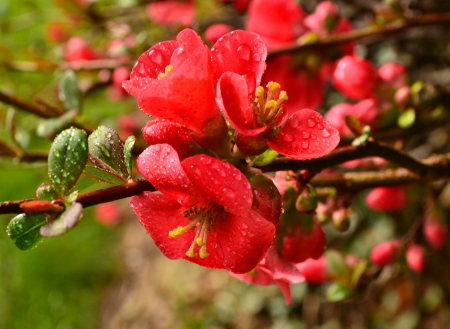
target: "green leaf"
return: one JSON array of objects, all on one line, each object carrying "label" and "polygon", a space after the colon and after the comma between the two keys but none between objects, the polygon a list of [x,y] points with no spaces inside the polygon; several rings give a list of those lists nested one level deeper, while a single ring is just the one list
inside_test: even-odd
[{"label": "green leaf", "polygon": [[20,214],[11,220],[7,227],[7,233],[17,247],[21,250],[28,250],[36,246],[41,242],[43,238],[39,233],[39,229],[42,225],[46,224],[46,215],[34,215]]},{"label": "green leaf", "polygon": [[359,280],[366,269],[368,264],[367,260],[362,260],[360,261],[359,261],[355,268],[353,270],[350,281],[351,287],[356,287],[357,283],[358,285]]},{"label": "green leaf", "polygon": [[400,114],[397,121],[399,127],[405,129],[411,127],[414,123],[416,118],[416,114],[414,109],[413,108],[409,108]]},{"label": "green leaf", "polygon": [[329,272],[336,280],[341,281],[347,281],[349,276],[349,270],[346,265],[343,257],[342,254],[337,251],[333,250],[327,250],[325,254],[327,268]]},{"label": "green leaf", "polygon": [[268,148],[265,152],[255,157],[250,158],[252,159],[251,164],[257,166],[264,166],[270,164],[278,155],[278,153],[272,149],[270,148]]},{"label": "green leaf", "polygon": [[120,185],[124,184],[124,180],[121,177],[104,170],[88,165],[85,168],[84,173],[87,177],[103,182],[112,184],[116,185]]},{"label": "green leaf", "polygon": [[67,70],[64,74],[60,81],[59,86],[59,91],[58,95],[60,100],[63,102],[65,107],[67,111],[74,111],[79,112],[81,108],[81,93],[79,89],[77,79],[75,73],[71,70]]},{"label": "green leaf", "polygon": [[51,138],[63,130],[70,127],[74,122],[74,121],[77,116],[77,111],[70,111],[57,118],[51,119],[41,120],[37,127],[36,134],[40,137],[47,138]]},{"label": "green leaf", "polygon": [[86,166],[88,154],[86,133],[80,129],[70,128],[60,133],[55,139],[50,149],[48,160],[48,173],[51,181],[57,193],[62,197],[67,195],[70,190],[74,187],[85,166]]},{"label": "green leaf", "polygon": [[342,301],[348,298],[352,294],[352,290],[351,290],[347,287],[339,283],[332,283],[328,288],[326,292],[326,296],[329,301],[333,302],[337,302]]},{"label": "green leaf", "polygon": [[[128,171],[124,159],[124,148],[123,143],[117,133],[112,129],[105,126],[99,126],[89,137],[88,143],[89,145],[89,152],[96,157],[121,176],[126,179],[128,176]],[[93,163],[98,169],[102,169],[97,163]]]},{"label": "green leaf", "polygon": [[128,173],[128,174],[131,179],[132,173],[132,155],[131,153],[133,148],[135,144],[136,139],[135,136],[129,136],[126,141],[124,147],[124,155],[125,163]]},{"label": "green leaf", "polygon": [[80,203],[74,203],[69,207],[68,207],[64,213],[57,219],[48,223],[40,228],[40,234],[44,237],[49,238],[58,236],[63,234],[75,227],[79,221],[82,216],[82,212],[83,208]]},{"label": "green leaf", "polygon": [[358,146],[366,142],[370,135],[370,126],[364,126],[362,133],[363,134],[359,136],[354,139],[352,143],[353,146]]},{"label": "green leaf", "polygon": [[44,183],[40,185],[36,191],[36,198],[40,200],[52,201],[58,199],[58,195],[56,191],[52,185],[46,184],[45,185]]}]

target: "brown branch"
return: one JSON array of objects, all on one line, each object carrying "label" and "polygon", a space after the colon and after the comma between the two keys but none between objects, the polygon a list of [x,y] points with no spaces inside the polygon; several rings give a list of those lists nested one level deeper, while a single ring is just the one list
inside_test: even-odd
[{"label": "brown branch", "polygon": [[268,51],[268,59],[281,54],[297,52],[301,50],[335,45],[351,41],[355,41],[374,36],[381,35],[387,36],[396,34],[402,32],[407,29],[414,27],[426,26],[430,25],[450,23],[450,12],[440,13],[427,14],[420,16],[403,19],[379,26],[370,26],[346,32],[326,36],[314,43],[300,45],[294,44],[286,46],[282,48],[275,49]]},{"label": "brown branch", "polygon": [[14,96],[8,95],[1,92],[0,93],[0,101],[4,103],[8,104],[20,109],[36,115],[43,118],[52,118],[53,116],[47,112],[46,112],[40,107],[32,103],[27,102],[18,98]]}]

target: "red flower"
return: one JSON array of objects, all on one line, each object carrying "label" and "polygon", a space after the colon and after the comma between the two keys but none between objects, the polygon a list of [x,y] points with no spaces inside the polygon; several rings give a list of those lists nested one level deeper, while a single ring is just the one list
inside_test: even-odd
[{"label": "red flower", "polygon": [[424,221],[423,228],[423,232],[426,239],[432,246],[433,248],[437,249],[441,249],[444,245],[449,235],[449,230],[448,226],[444,221],[438,213],[432,213],[427,216]]},{"label": "red flower", "polygon": [[328,279],[326,260],[323,256],[317,259],[308,259],[305,261],[296,265],[297,268],[309,283],[318,284],[323,282]]},{"label": "red flower", "polygon": [[305,279],[293,263],[287,260],[277,253],[275,248],[271,247],[268,251],[265,257],[256,267],[253,271],[245,274],[237,274],[229,273],[234,277],[245,282],[257,285],[266,285],[277,284],[285,298],[286,305],[289,305],[291,301],[290,283],[299,283],[304,281]]},{"label": "red flower", "polygon": [[269,83],[267,95],[262,87],[256,88],[255,97],[249,101],[247,84],[243,76],[230,72],[225,72],[218,83],[217,96],[218,105],[224,115],[236,131],[235,140],[239,148],[244,152],[250,155],[255,155],[260,153],[269,146],[276,151],[291,158],[301,160],[320,157],[334,149],[339,142],[339,133],[325,121],[321,115],[315,111],[307,109],[295,112],[286,120],[288,114],[282,103],[287,97],[285,92],[280,92],[280,97],[276,99],[275,94],[280,86],[276,83]]},{"label": "red flower", "polygon": [[424,265],[424,250],[422,246],[415,244],[414,244],[409,247],[408,248],[406,252],[406,260],[408,265],[410,269],[418,273],[422,272]]},{"label": "red flower", "polygon": [[231,32],[233,30],[232,26],[225,24],[214,24],[210,26],[205,30],[205,39],[211,43],[211,44],[215,44],[220,38],[226,34]]},{"label": "red flower", "polygon": [[325,235],[320,225],[315,221],[313,221],[311,229],[307,232],[304,227],[298,226],[293,232],[289,232],[283,239],[283,244],[282,255],[287,259],[295,263],[299,263],[303,262],[309,258],[316,259],[322,256],[326,245],[326,240]]},{"label": "red flower", "polygon": [[345,56],[338,61],[336,68],[333,74],[333,85],[348,97],[352,99],[357,99],[372,97],[378,78],[377,71],[373,64],[367,60],[352,56]]},{"label": "red flower", "polygon": [[381,266],[385,266],[395,262],[398,257],[398,251],[401,246],[399,240],[389,240],[381,243],[376,246],[372,251],[370,255],[370,258],[373,263]]},{"label": "red flower", "polygon": [[70,38],[67,42],[65,49],[65,53],[64,57],[66,62],[76,62],[86,60],[92,60],[99,59],[100,56],[94,49],[93,50],[83,38],[74,36]]},{"label": "red flower", "polygon": [[180,162],[176,151],[168,144],[157,144],[146,149],[137,159],[138,171],[163,194],[147,192],[132,198],[130,203],[141,223],[164,255],[172,260],[182,258],[205,267],[223,269],[227,269],[235,273],[245,273],[253,269],[262,259],[272,243],[275,232],[275,225],[252,209],[253,194],[249,181],[239,170],[229,164],[205,155],[196,155]]},{"label": "red flower", "polygon": [[195,3],[191,0],[183,1],[169,0],[164,1],[160,1],[151,3],[146,7],[146,12],[151,20],[158,24],[165,25],[171,25],[175,23],[180,23],[185,26],[189,26],[193,23],[195,14]]},{"label": "red flower", "polygon": [[381,211],[398,211],[403,209],[406,205],[407,199],[405,191],[403,187],[377,187],[372,190],[366,197],[366,202],[367,206],[374,210]]},{"label": "red flower", "polygon": [[405,85],[405,69],[403,65],[396,63],[387,63],[383,65],[378,69],[378,74],[381,79],[389,83],[395,88],[399,88]]}]

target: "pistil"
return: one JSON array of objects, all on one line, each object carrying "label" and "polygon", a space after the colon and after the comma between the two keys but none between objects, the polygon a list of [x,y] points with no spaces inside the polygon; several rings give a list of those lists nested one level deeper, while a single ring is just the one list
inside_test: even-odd
[{"label": "pistil", "polygon": [[281,105],[284,101],[288,99],[286,91],[281,91],[277,100],[275,96],[277,91],[280,87],[279,83],[273,82],[269,82],[266,87],[267,87],[267,94],[262,86],[258,86],[255,91],[255,98],[251,98],[251,102],[253,111],[258,125],[261,126],[273,126],[277,121],[277,117],[283,113],[284,109]]}]

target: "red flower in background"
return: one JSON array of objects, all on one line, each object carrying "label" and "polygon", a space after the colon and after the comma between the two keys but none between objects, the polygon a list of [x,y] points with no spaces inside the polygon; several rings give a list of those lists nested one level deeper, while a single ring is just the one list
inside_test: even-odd
[{"label": "red flower in background", "polygon": [[372,190],[366,197],[366,205],[370,208],[374,210],[381,211],[397,211],[401,210],[406,206],[407,198],[404,187],[377,187]]},{"label": "red flower in background", "polygon": [[326,259],[323,256],[317,259],[308,259],[305,261],[296,265],[297,268],[305,278],[307,282],[315,284],[319,284],[326,281],[328,279]]},{"label": "red flower in background", "polygon": [[193,23],[195,15],[195,5],[194,1],[190,0],[183,1],[169,0],[159,1],[153,2],[147,5],[146,10],[147,14],[151,20],[158,24],[165,25],[171,25],[177,23],[179,23],[185,26],[189,26]]},{"label": "red flower in background", "polygon": [[248,273],[244,274],[239,274],[229,273],[234,277],[245,282],[257,285],[268,285],[277,284],[284,296],[286,304],[289,305],[291,301],[291,293],[289,283],[302,283],[305,279],[293,263],[285,259],[276,252],[275,248],[271,247],[268,251],[263,260],[257,265],[255,269]]},{"label": "red flower in background", "polygon": [[400,241],[396,240],[390,240],[379,243],[373,250],[370,255],[370,258],[373,263],[381,266],[385,266],[391,264],[396,261],[399,255],[399,250],[401,246]]},{"label": "red flower in background", "polygon": [[69,39],[66,44],[65,49],[65,53],[64,57],[65,61],[73,63],[73,62],[77,62],[87,60],[94,60],[102,57],[92,48],[89,45],[84,39],[80,37],[74,36]]},{"label": "red flower in background", "polygon": [[148,233],[165,256],[171,259],[183,258],[199,265],[211,268],[227,269],[235,273],[245,273],[253,269],[262,259],[272,243],[275,232],[275,225],[252,209],[253,193],[247,178],[236,168],[227,163],[205,155],[196,155],[180,162],[176,151],[168,144],[157,144],[146,149],[137,159],[138,171],[163,194],[147,192],[132,198],[130,204]]}]

